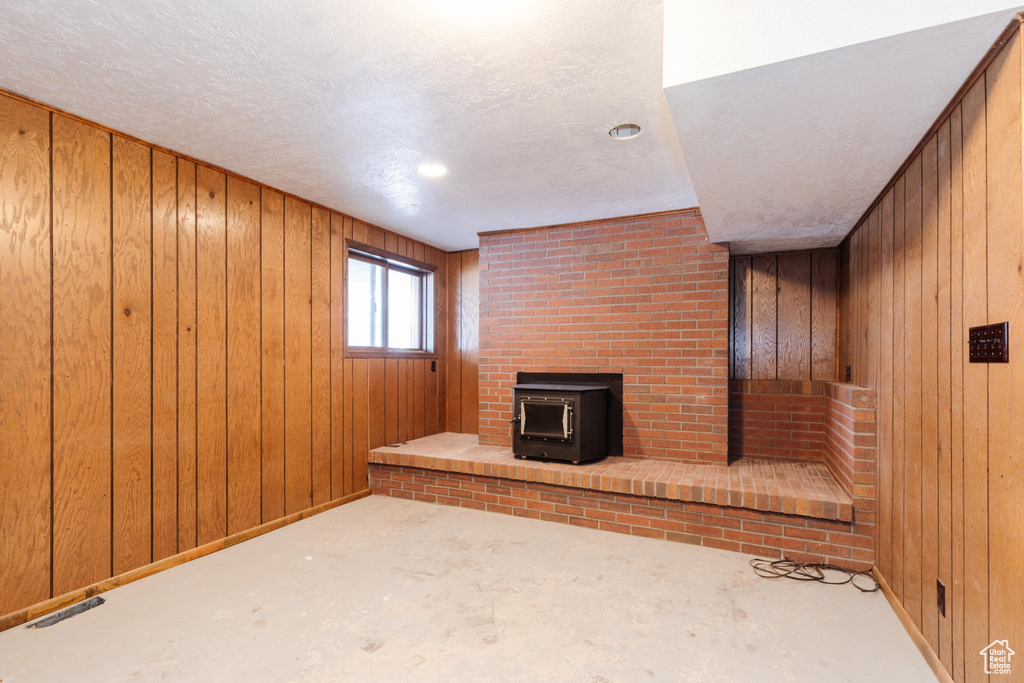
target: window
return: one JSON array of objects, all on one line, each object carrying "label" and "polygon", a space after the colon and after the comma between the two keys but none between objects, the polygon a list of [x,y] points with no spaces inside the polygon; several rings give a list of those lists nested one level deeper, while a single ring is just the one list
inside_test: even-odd
[{"label": "window", "polygon": [[385,354],[420,354],[433,352],[434,342],[433,266],[350,241],[348,257],[348,285],[347,342],[350,352],[378,355]]}]

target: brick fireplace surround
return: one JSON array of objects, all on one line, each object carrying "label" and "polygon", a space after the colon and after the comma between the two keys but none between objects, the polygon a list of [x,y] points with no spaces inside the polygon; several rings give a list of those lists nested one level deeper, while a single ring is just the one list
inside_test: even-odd
[{"label": "brick fireplace surround", "polygon": [[[370,452],[371,488],[375,493],[499,512],[756,554],[869,568],[874,560],[874,392],[847,385],[821,382],[733,385],[733,436],[744,434],[742,449],[760,457],[730,464],[730,383],[728,377],[728,249],[709,243],[698,209],[680,212],[480,235],[480,422],[478,443],[471,436],[444,434]],[[514,460],[510,446],[511,389],[517,371],[623,373],[624,457],[580,466]],[[787,435],[776,432],[765,438],[737,421],[736,403],[741,398],[749,409],[789,415],[785,430],[802,437],[798,445],[786,446]]]},{"label": "brick fireplace surround", "polygon": [[709,243],[699,210],[526,230],[480,235],[479,432],[481,444],[509,446],[512,389],[517,371],[623,373],[624,453],[676,460],[725,463],[727,459],[728,411],[728,248]]}]

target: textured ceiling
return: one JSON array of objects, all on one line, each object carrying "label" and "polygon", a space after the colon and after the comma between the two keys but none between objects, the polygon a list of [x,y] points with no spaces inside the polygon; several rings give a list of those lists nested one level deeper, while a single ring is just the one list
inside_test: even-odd
[{"label": "textured ceiling", "polygon": [[1013,18],[1015,10],[1008,10],[839,48],[664,88],[711,241],[729,242],[732,253],[751,253],[835,246],[842,241]]},{"label": "textured ceiling", "polygon": [[[7,1],[0,5],[0,86],[446,249],[475,248],[479,231],[543,225],[693,206],[696,201],[662,89],[662,4],[653,0],[443,0],[335,1],[265,0],[68,2],[64,0]],[[439,160],[451,169],[446,177],[431,180],[414,173],[417,163]],[[639,123],[643,134],[631,141],[615,141],[606,134],[613,125]]]},{"label": "textured ceiling", "polygon": [[[448,250],[476,247],[478,232],[653,212],[701,205],[711,238],[746,252],[834,244],[845,235],[1008,22],[1012,11],[959,21],[999,6],[1004,0],[778,0],[648,0],[138,0],[7,0],[0,4],[0,86]],[[607,129],[628,121],[644,128],[634,141],[613,141]],[[451,172],[440,179],[423,178],[413,170],[422,161],[444,162]],[[930,28],[883,38],[915,26]]]}]

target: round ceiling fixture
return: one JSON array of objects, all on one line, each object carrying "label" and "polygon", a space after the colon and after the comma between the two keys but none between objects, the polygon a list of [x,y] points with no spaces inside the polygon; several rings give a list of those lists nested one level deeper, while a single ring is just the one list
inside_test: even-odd
[{"label": "round ceiling fixture", "polygon": [[444,175],[447,173],[447,169],[444,165],[437,163],[422,163],[416,169],[419,174],[429,177],[439,177]]},{"label": "round ceiling fixture", "polygon": [[609,130],[609,134],[613,139],[622,140],[634,138],[640,134],[641,130],[640,126],[630,123],[616,126]]}]

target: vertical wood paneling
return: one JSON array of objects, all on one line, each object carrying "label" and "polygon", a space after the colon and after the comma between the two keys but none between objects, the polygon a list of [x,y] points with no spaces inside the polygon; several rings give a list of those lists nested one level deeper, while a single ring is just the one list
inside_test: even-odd
[{"label": "vertical wood paneling", "polygon": [[921,560],[922,507],[921,503],[922,483],[921,422],[922,417],[921,340],[922,299],[921,283],[922,273],[921,158],[917,157],[906,172],[905,253],[906,257],[905,284],[905,333],[904,358],[906,403],[905,418],[905,508],[906,530],[904,550],[905,573],[904,588],[904,606],[918,628],[922,626],[922,585]]},{"label": "vertical wood paneling", "polygon": [[[352,219],[288,198],[257,184],[0,94],[0,269],[0,428],[0,616],[260,524],[367,487],[367,449],[385,444],[386,429],[398,430],[396,383],[401,375],[405,438],[436,432],[446,420],[447,254],[359,221],[358,236],[368,243],[438,265],[436,294],[438,370],[422,359],[396,361],[389,378],[384,359],[347,360],[344,356],[344,299],[345,237],[356,233]],[[475,364],[475,313],[464,320],[463,339]],[[475,384],[466,395],[475,414]]]},{"label": "vertical wood paneling", "polygon": [[880,248],[881,210],[880,204],[871,212],[867,225],[867,235],[865,259],[867,263],[867,301],[865,327],[866,349],[867,357],[865,362],[868,378],[867,387],[878,387],[880,366],[879,351],[879,327],[880,271],[881,252]]},{"label": "vertical wood paneling", "polygon": [[175,156],[153,149],[152,165],[153,185],[153,208],[152,353],[152,389],[153,393],[152,452],[153,561],[175,555],[177,551],[178,520],[177,507],[178,485],[178,447],[177,432],[178,398],[177,390],[178,320],[177,203],[177,161]]},{"label": "vertical wood paneling", "polygon": [[[1024,528],[1024,358],[1024,187],[1022,183],[1021,60],[1021,37],[1018,31],[986,71],[987,182],[988,323],[1008,321],[1011,332],[1009,340],[1010,364],[992,364],[989,369],[989,412],[989,430],[993,446],[989,449],[988,486],[989,512],[989,633],[993,638],[1006,639],[1011,645],[1024,643]],[[1020,663],[1014,662],[1014,672],[1019,676]]]},{"label": "vertical wood paneling", "polygon": [[400,358],[397,362],[396,393],[396,410],[397,440],[401,442],[407,441],[410,437],[409,430],[411,419],[408,411],[407,376],[407,372],[408,360]]},{"label": "vertical wood paneling", "polygon": [[[862,384],[861,333],[863,329],[861,302],[863,291],[860,285],[863,281],[861,270],[862,261],[861,244],[864,232],[859,230],[851,236],[851,241],[849,270],[851,286],[849,290],[850,297],[849,322],[850,363],[851,367],[851,381],[855,384]],[[858,286],[853,286],[854,282]]]},{"label": "vertical wood paneling", "polygon": [[[976,408],[989,403],[989,365],[964,362],[964,507],[966,511],[964,532],[965,624],[965,681],[979,681],[985,678],[982,668],[976,666],[975,654],[989,643],[989,622],[988,563],[989,551],[988,466],[989,446],[988,413]],[[986,84],[983,78],[971,88],[962,101],[963,151],[963,315],[963,334],[968,327],[987,324],[987,224],[986,111]]]},{"label": "vertical wood paneling", "polygon": [[[732,299],[731,312],[732,362],[731,377],[735,379],[751,379],[751,303],[752,286],[751,281],[752,257],[739,257],[732,259]],[[831,323],[834,332],[835,324],[834,317]]]},{"label": "vertical wood paneling", "polygon": [[262,519],[264,523],[285,516],[285,326],[284,197],[279,193],[263,189],[261,201],[261,307],[262,437],[261,483],[262,505]]},{"label": "vertical wood paneling", "polygon": [[[1024,353],[1024,341],[1011,331],[1024,326],[1024,132],[1022,128],[1022,52],[1019,31],[1013,34],[906,166],[905,170],[843,246],[843,270],[851,273],[844,299],[841,362],[880,362],[873,379],[879,391],[879,533],[876,565],[919,628],[922,638],[954,681],[980,681],[987,678],[979,652],[994,639],[1024,640],[1024,592],[1019,590],[1024,529],[1024,494],[1019,484],[1024,471],[1024,437],[1018,426],[1024,419],[1024,370],[1012,359]],[[1009,321],[1011,362],[1005,364],[970,363],[966,355],[967,327]],[[870,289],[876,285],[871,226],[873,214],[880,211],[880,307],[873,313]],[[879,324],[879,343],[847,340],[848,327],[857,328]],[[939,615],[933,602],[936,578],[947,586],[945,617]],[[885,297],[892,286],[891,316]],[[891,196],[892,242],[888,245]]]},{"label": "vertical wood paneling", "polygon": [[353,373],[353,360],[347,358],[344,362],[344,385],[343,389],[344,405],[344,431],[345,437],[343,458],[345,465],[345,496],[355,492],[353,472],[354,468],[353,445],[355,438],[353,421],[355,400],[354,400]]},{"label": "vertical wood paneling", "polygon": [[870,214],[863,230],[859,231],[857,237],[857,266],[856,279],[864,286],[858,286],[855,290],[857,297],[856,310],[857,314],[856,345],[857,352],[855,364],[855,383],[861,386],[869,386],[871,381],[868,359],[868,323],[870,280],[868,255],[872,218]]},{"label": "vertical wood paneling", "polygon": [[110,134],[55,113],[52,120],[53,185],[53,260],[52,264],[53,358],[53,525],[52,593],[56,595],[111,576],[111,372],[111,298],[112,294]]},{"label": "vertical wood paneling", "polygon": [[[438,359],[432,363],[427,361],[424,365],[424,392],[425,434],[432,434],[444,431],[441,404],[438,384],[439,378],[443,378],[443,369],[446,362],[446,329],[443,304],[445,298],[437,295],[442,289],[446,274],[440,267],[444,257],[443,253],[429,247],[425,253],[425,261],[439,268],[434,274],[435,290],[434,296],[435,344],[434,350]],[[371,449],[374,444],[371,438]],[[371,369],[371,382],[373,381]]]},{"label": "vertical wood paneling", "polygon": [[953,111],[950,118],[951,184],[950,211],[951,251],[951,328],[951,451],[952,579],[949,610],[953,634],[952,673],[956,681],[964,681],[964,512],[964,460],[963,341],[964,337],[963,324],[963,179],[962,110],[959,104]]},{"label": "vertical wood paneling", "polygon": [[[353,412],[354,408],[353,373],[353,368],[351,359],[345,359],[343,372],[345,400],[344,429],[346,437],[343,454],[345,487],[346,495],[355,492],[353,473],[354,467],[353,444]],[[361,234],[357,236],[357,228],[358,222],[352,219],[346,219],[345,226],[345,239],[365,239],[364,243],[371,244],[372,240],[364,226]],[[345,267],[347,272],[347,247],[346,249]]]},{"label": "vertical wood paneling", "polygon": [[345,241],[345,223],[350,219],[332,212],[330,219],[330,259],[331,297],[330,301],[331,385],[330,399],[331,405],[331,497],[335,499],[345,495],[346,472],[344,459],[346,434],[345,429],[344,360],[345,343],[344,336],[345,328],[344,307],[347,297],[345,286],[345,271],[347,256]]},{"label": "vertical wood paneling", "polygon": [[778,271],[777,374],[779,379],[808,379],[811,374],[811,252],[780,253],[777,262]]},{"label": "vertical wood paneling", "polygon": [[444,252],[433,250],[435,262],[438,268],[435,274],[435,306],[436,346],[437,359],[434,372],[430,377],[434,387],[429,391],[428,408],[428,416],[433,411],[434,419],[433,426],[429,428],[431,433],[447,431],[447,414],[446,395],[450,340],[448,336],[448,314],[446,290],[447,282],[447,258]]},{"label": "vertical wood paneling", "polygon": [[177,214],[178,244],[178,538],[178,552],[197,547],[197,512],[197,376],[196,339],[197,335],[196,224],[196,163],[178,160],[178,191]]},{"label": "vertical wood paneling", "polygon": [[415,381],[415,368],[419,361],[415,359],[407,359],[405,363],[406,387],[406,406],[408,427],[406,436],[408,440],[416,438],[416,427],[415,394],[417,389]]},{"label": "vertical wood paneling", "polygon": [[261,518],[261,442],[260,307],[261,276],[260,267],[260,224],[261,206],[260,187],[230,176],[227,185],[227,440],[227,532],[231,534],[259,525]]},{"label": "vertical wood paneling", "polygon": [[812,257],[811,288],[811,379],[818,381],[836,381],[837,285],[838,252],[834,250],[819,250],[811,253]]},{"label": "vertical wood paneling", "polygon": [[377,358],[368,360],[368,448],[372,449],[386,445],[385,404],[386,406],[385,389],[386,376],[385,369],[385,359]]},{"label": "vertical wood paneling", "polygon": [[309,507],[312,499],[311,462],[312,423],[311,418],[311,240],[311,206],[287,196],[285,202],[285,452],[286,515]]},{"label": "vertical wood paneling", "polygon": [[[838,249],[733,257],[730,270],[730,297],[731,379],[784,379],[834,381],[836,377],[839,291]],[[752,360],[754,339],[761,339],[759,362]],[[762,292],[759,310],[754,306],[755,286]],[[851,350],[857,345],[849,334],[843,341]],[[854,301],[845,301],[844,305],[852,312],[858,304]],[[859,244],[851,240],[849,248],[851,255],[859,248]],[[760,275],[754,274],[760,267]]]},{"label": "vertical wood paneling", "polygon": [[430,361],[418,360],[413,361],[414,379],[414,389],[413,393],[414,409],[414,415],[415,419],[414,426],[413,438],[422,438],[426,433],[426,415],[425,402],[427,399],[426,382],[427,367]]},{"label": "vertical wood paneling", "polygon": [[[894,593],[902,604],[904,596],[905,552],[904,533],[906,526],[905,504],[906,494],[906,425],[905,421],[907,396],[905,391],[893,391],[893,490],[892,513],[893,524],[892,543],[892,573],[890,585]],[[906,212],[905,191],[905,179],[902,175],[894,185],[894,287],[893,292],[894,310],[893,314],[894,332],[893,387],[903,387],[906,375],[905,368],[905,344],[906,252],[905,217]]]},{"label": "vertical wood paneling", "polygon": [[852,351],[850,341],[852,330],[851,302],[852,288],[851,266],[852,260],[852,236],[843,243],[840,249],[840,265],[837,285],[838,295],[839,319],[842,323],[837,331],[839,351],[839,358],[837,366],[838,380],[846,381],[845,367],[851,363],[852,357]]},{"label": "vertical wood paneling", "polygon": [[387,443],[391,444],[400,441],[400,417],[399,382],[400,360],[388,358],[385,362],[385,403],[384,407],[385,421],[385,435]]},{"label": "vertical wood paneling", "polygon": [[752,257],[752,328],[751,351],[752,376],[761,379],[777,379],[777,257],[773,255]]},{"label": "vertical wood paneling", "polygon": [[317,505],[331,500],[332,467],[331,456],[331,347],[330,332],[331,310],[331,285],[330,212],[315,206],[312,215],[311,251],[312,265],[311,343],[312,352],[312,504]]},{"label": "vertical wood paneling", "polygon": [[921,370],[921,506],[922,512],[921,559],[922,633],[934,649],[938,650],[938,612],[931,599],[938,576],[938,442],[937,416],[938,402],[937,377],[938,360],[937,347],[937,256],[938,250],[937,141],[934,135],[926,145],[921,155],[922,164],[921,303],[921,342],[919,359]]},{"label": "vertical wood paneling", "polygon": [[[951,561],[951,386],[951,321],[950,276],[951,270],[950,233],[950,149],[949,120],[940,127],[937,136],[937,172],[938,194],[937,203],[938,249],[937,272],[937,391],[938,467],[937,487],[938,499],[937,540],[938,577],[947,588],[947,603],[952,594]],[[939,627],[939,639],[937,651],[945,668],[949,671],[952,667],[952,648],[951,611],[947,605],[946,616],[938,615]]]},{"label": "vertical wood paneling", "polygon": [[152,218],[150,149],[140,144],[114,135],[112,208],[113,242],[113,395],[112,490],[113,574],[120,574],[151,562],[152,541],[151,496],[151,352]]},{"label": "vertical wood paneling", "polygon": [[0,95],[0,245],[0,393],[0,549],[0,615],[14,611],[50,597],[51,381],[51,322],[50,149],[50,117],[47,111]]},{"label": "vertical wood paneling", "polygon": [[368,365],[370,361],[363,359],[353,360],[353,488],[356,492],[368,489],[368,416],[369,402]]},{"label": "vertical wood paneling", "polygon": [[462,369],[461,373],[462,423],[461,428],[464,433],[476,433],[478,429],[478,409],[479,403],[478,380],[478,367],[479,293],[479,251],[473,250],[463,252],[460,288],[462,292],[462,312],[460,330],[460,340]]},{"label": "vertical wood paneling", "polygon": [[876,422],[878,431],[877,436],[878,510],[878,521],[876,541],[876,563],[884,576],[892,576],[892,530],[893,468],[894,464],[893,451],[892,392],[884,389],[892,386],[894,345],[893,340],[893,254],[894,192],[891,188],[882,199],[880,213],[880,307],[879,333],[880,337],[879,383],[878,388]]},{"label": "vertical wood paneling", "polygon": [[225,174],[200,165],[197,170],[197,477],[197,539],[199,546],[227,535],[227,334],[226,243],[226,181]]},{"label": "vertical wood paneling", "polygon": [[460,330],[462,323],[463,308],[460,298],[461,292],[462,252],[447,254],[447,281],[446,286],[448,315],[446,319],[448,331],[447,336],[449,352],[447,359],[448,363],[446,396],[447,400],[447,424],[446,431],[455,432],[462,432],[461,416],[462,412],[462,399],[461,395],[462,383],[462,352],[460,346]]}]

